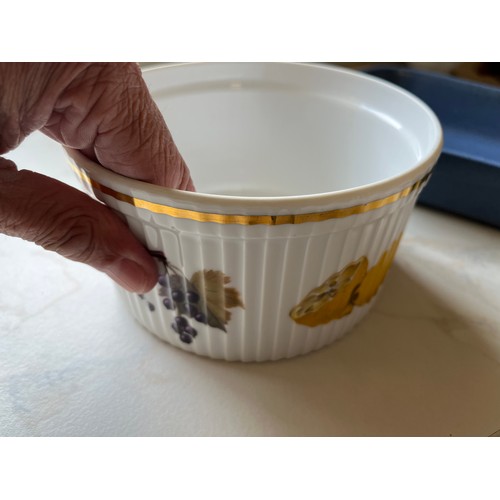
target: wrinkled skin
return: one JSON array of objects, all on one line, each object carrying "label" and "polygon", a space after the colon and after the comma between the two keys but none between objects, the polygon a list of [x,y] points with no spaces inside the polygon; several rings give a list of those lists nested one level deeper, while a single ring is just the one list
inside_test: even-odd
[{"label": "wrinkled skin", "polygon": [[[63,145],[76,149],[107,168],[126,176],[178,189],[194,190],[188,170],[159,111],[150,96],[137,65],[131,63],[0,63],[0,155],[14,149],[33,131],[39,130]],[[153,259],[120,219],[109,209],[76,189],[41,174],[17,168],[13,162],[0,156],[0,232],[34,242],[48,250],[55,251],[67,258],[88,264],[106,273],[127,290],[140,293],[150,290],[156,282],[157,270]]]}]

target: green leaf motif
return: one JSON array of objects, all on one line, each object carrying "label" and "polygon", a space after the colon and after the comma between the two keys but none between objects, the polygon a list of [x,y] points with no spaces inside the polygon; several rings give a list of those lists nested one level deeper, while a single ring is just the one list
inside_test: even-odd
[{"label": "green leaf motif", "polygon": [[231,281],[229,276],[220,271],[214,270],[203,270],[193,274],[190,281],[200,295],[206,308],[208,324],[213,327],[221,329],[225,332],[227,331],[225,326],[230,320],[232,315],[228,309],[236,307],[245,308],[239,293],[235,288],[225,286]]}]

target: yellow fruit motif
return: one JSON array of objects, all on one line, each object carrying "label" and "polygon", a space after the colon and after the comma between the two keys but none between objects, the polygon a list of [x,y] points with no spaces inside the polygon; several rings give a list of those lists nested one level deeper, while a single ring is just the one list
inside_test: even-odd
[{"label": "yellow fruit motif", "polygon": [[401,238],[401,236],[392,243],[391,247],[382,254],[376,265],[369,270],[358,288],[353,295],[352,300],[353,305],[361,306],[369,302],[377,292],[380,286],[384,280],[389,270],[393,260]]},{"label": "yellow fruit motif", "polygon": [[362,257],[355,262],[348,265],[339,272],[331,275],[324,283],[310,291],[303,299],[303,300],[290,311],[291,318],[297,323],[309,326],[315,326],[323,324],[350,314],[353,308],[351,298],[355,289],[359,286],[366,274],[368,266],[368,261],[366,257]]},{"label": "yellow fruit motif", "polygon": [[402,235],[400,235],[382,255],[375,266],[368,270],[368,259],[364,256],[343,268],[340,272],[332,274],[324,283],[310,291],[299,304],[291,309],[290,316],[296,323],[312,327],[327,323],[335,319],[339,319],[351,313],[354,306],[362,306],[366,304],[374,297],[385,278],[390,268],[399,244]]}]

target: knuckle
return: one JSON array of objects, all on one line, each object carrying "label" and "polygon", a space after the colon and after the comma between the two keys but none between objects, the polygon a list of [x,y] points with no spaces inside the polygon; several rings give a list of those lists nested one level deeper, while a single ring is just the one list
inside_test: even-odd
[{"label": "knuckle", "polygon": [[14,163],[9,160],[2,158],[0,164],[0,231],[10,236],[16,236],[24,238],[24,231],[23,214],[27,212],[29,203],[24,194],[22,184],[23,171],[18,172]]},{"label": "knuckle", "polygon": [[59,229],[53,234],[49,234],[49,239],[46,238],[45,247],[55,251],[68,258],[84,262],[90,261],[95,253],[96,248],[95,233],[92,222],[87,217],[79,215],[76,217],[69,217],[65,215]]},{"label": "knuckle", "polygon": [[82,213],[78,210],[70,210],[63,213],[59,212],[53,213],[52,216],[47,218],[47,222],[42,230],[38,235],[36,242],[43,247],[48,250],[54,251],[69,259],[85,263],[89,263],[97,257],[98,251],[102,246],[97,229],[97,221],[91,217]]},{"label": "knuckle", "polygon": [[47,250],[56,252],[69,259],[90,264],[96,267],[104,267],[113,261],[117,250],[115,221],[110,210],[91,204],[96,203],[82,193],[70,191],[54,183],[51,179],[23,170],[16,172],[14,166],[3,163],[10,171],[0,177],[0,231],[8,235],[18,237],[33,242]]}]

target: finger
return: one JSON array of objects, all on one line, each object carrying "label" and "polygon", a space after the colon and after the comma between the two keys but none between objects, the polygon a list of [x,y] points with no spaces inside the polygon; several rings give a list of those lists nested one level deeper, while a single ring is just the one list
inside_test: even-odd
[{"label": "finger", "polygon": [[157,269],[153,258],[130,232],[124,223],[110,209],[79,191],[60,182],[40,174],[24,170],[18,171],[13,162],[0,157],[0,232],[34,242],[48,250],[54,251],[69,259],[87,264],[107,274],[124,288],[132,292],[143,293],[150,290],[155,285],[157,278]]},{"label": "finger", "polygon": [[55,110],[42,130],[49,135],[69,147],[81,150],[85,155],[112,170],[129,177],[179,189],[194,190],[194,186],[188,169],[158,108],[150,95],[137,64],[96,64],[90,66],[77,77],[59,97],[54,106]]}]

